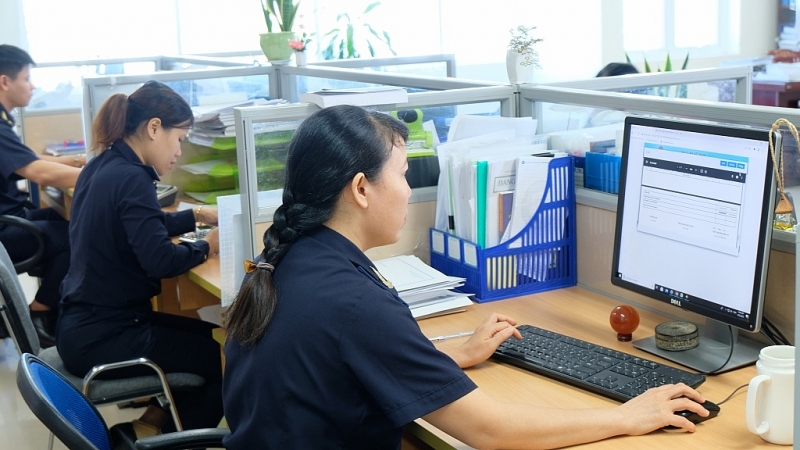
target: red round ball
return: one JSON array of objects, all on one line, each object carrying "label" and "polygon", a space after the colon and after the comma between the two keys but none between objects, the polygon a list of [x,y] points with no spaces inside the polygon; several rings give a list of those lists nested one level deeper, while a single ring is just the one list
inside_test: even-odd
[{"label": "red round ball", "polygon": [[626,305],[621,305],[614,308],[611,313],[609,318],[612,329],[617,332],[617,340],[625,342],[632,340],[632,334],[638,327],[640,320],[638,313],[632,306]]}]

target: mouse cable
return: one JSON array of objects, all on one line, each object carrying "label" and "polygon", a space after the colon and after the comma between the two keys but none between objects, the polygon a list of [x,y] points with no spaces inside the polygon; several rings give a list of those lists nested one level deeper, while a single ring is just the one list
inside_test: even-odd
[{"label": "mouse cable", "polygon": [[729,349],[729,353],[726,359],[720,367],[714,370],[708,371],[701,371],[697,374],[708,375],[715,375],[726,366],[732,357],[734,346],[733,338],[734,340],[733,330],[731,326],[727,325],[729,333],[729,341],[730,345]]},{"label": "mouse cable", "polygon": [[782,333],[778,327],[765,317],[762,317],[762,327],[765,326],[769,329],[769,332],[778,337],[778,342],[787,345],[792,345],[788,338]]},{"label": "mouse cable", "polygon": [[721,405],[729,400],[739,391],[744,388],[747,388],[749,385],[749,383],[740,386],[735,389],[730,395],[720,402],[716,402],[718,406]]},{"label": "mouse cable", "polygon": [[762,335],[766,336],[773,345],[780,345],[779,338],[763,323],[760,331]]}]

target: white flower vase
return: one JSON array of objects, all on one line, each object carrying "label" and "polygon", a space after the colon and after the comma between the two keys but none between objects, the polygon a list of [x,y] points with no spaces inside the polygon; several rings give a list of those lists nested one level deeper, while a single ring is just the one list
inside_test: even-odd
[{"label": "white flower vase", "polygon": [[305,52],[295,52],[295,62],[297,67],[306,66],[307,64],[307,56]]},{"label": "white flower vase", "polygon": [[525,60],[525,56],[511,50],[507,50],[506,61],[507,71],[510,84],[533,83],[534,70],[535,66],[532,64],[524,66],[520,63]]}]

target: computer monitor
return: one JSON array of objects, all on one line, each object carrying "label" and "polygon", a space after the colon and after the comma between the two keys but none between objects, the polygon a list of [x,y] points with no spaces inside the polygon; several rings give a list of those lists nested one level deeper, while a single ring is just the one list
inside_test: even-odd
[{"label": "computer monitor", "polygon": [[[738,334],[739,329],[754,333],[760,329],[772,232],[773,212],[776,190],[767,129],[726,126],[683,120],[668,120],[628,116],[625,123],[611,280],[615,285],[704,316],[707,324],[699,324],[699,345],[691,350],[669,351],[657,347],[654,336],[634,342],[636,347],[703,372],[728,370],[755,362],[763,344]],[[732,344],[734,351],[726,364]]]}]

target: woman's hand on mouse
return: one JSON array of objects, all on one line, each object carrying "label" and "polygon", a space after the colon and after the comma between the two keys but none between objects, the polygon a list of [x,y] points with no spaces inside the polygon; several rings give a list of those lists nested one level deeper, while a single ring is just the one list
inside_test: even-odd
[{"label": "woman's hand on mouse", "polygon": [[518,339],[522,338],[521,334],[515,327],[517,321],[512,318],[501,314],[494,313],[479,325],[472,336],[462,345],[446,352],[452,358],[463,368],[471,367],[485,360],[491,356],[501,343],[513,336]]},{"label": "woman's hand on mouse", "polygon": [[623,414],[621,418],[622,422],[628,429],[625,434],[634,435],[641,435],[668,426],[678,427],[693,433],[696,429],[696,425],[684,417],[675,414],[675,411],[690,410],[705,418],[709,412],[701,405],[706,399],[695,390],[682,383],[672,385],[666,385],[651,389],[619,406],[617,410]]}]

